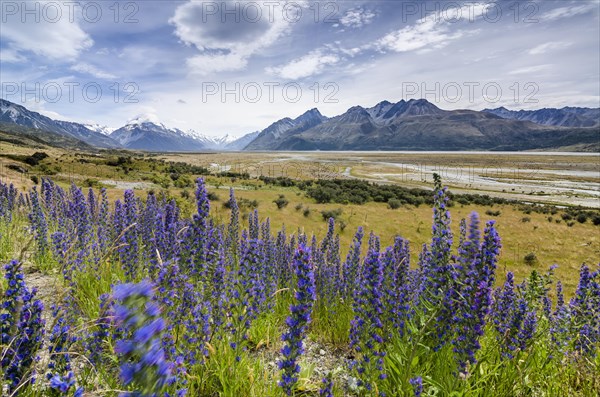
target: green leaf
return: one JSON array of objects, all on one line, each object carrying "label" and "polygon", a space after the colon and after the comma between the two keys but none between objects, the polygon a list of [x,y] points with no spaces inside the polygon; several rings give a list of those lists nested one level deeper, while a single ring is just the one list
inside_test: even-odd
[{"label": "green leaf", "polygon": [[415,367],[418,365],[419,361],[419,358],[420,357],[416,356],[412,359],[411,366],[411,367]]}]

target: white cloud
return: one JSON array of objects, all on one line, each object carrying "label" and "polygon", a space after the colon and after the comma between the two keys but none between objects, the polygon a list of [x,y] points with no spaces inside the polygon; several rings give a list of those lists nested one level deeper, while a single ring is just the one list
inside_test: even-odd
[{"label": "white cloud", "polygon": [[[391,51],[398,52],[405,52],[419,50],[424,51],[426,47],[442,48],[451,41],[463,37],[466,33],[460,30],[451,31],[451,26],[462,20],[474,21],[483,16],[490,4],[480,3],[474,3],[469,5],[469,12],[458,8],[452,8],[441,10],[418,20],[412,25],[407,26],[401,29],[393,31],[380,38],[371,46],[381,52]],[[453,15],[452,20],[447,16]]]},{"label": "white cloud", "polygon": [[[303,78],[321,73],[327,66],[338,65],[344,60],[344,56],[352,58],[370,50],[374,50],[382,53],[391,52],[402,52],[417,51],[420,55],[443,47],[453,40],[478,32],[478,30],[463,31],[458,29],[451,30],[453,24],[462,20],[468,20],[472,22],[481,17],[490,5],[482,3],[470,4],[469,13],[462,10],[455,12],[449,9],[432,14],[418,20],[413,24],[391,32],[378,39],[374,42],[350,48],[344,48],[339,41],[326,45],[321,49],[314,50],[303,56],[295,59],[282,66],[265,68],[267,72],[288,79],[298,79]],[[346,23],[357,27],[359,23],[364,23],[364,16],[371,12],[360,9],[351,9],[344,16],[350,15]],[[450,23],[447,15],[455,16]]]},{"label": "white cloud", "polygon": [[80,62],[70,67],[70,69],[77,72],[91,75],[91,76],[102,79],[115,79],[116,77],[115,75],[105,72],[99,69],[94,66],[84,62]]},{"label": "white cloud", "polygon": [[194,57],[187,59],[187,64],[193,72],[202,75],[206,75],[217,72],[235,71],[244,69],[247,65],[248,61],[248,57],[246,54],[242,54],[238,52],[234,52],[227,54],[222,54],[218,53],[214,54],[210,54],[206,53],[194,56]]},{"label": "white cloud", "polygon": [[23,55],[19,53],[19,52],[9,48],[5,49],[1,49],[0,52],[0,58],[3,62],[12,63],[20,63],[25,61],[26,59]]},{"label": "white cloud", "polygon": [[149,107],[148,107],[147,111],[139,114],[134,117],[127,120],[126,124],[131,124],[149,122],[159,125],[161,124],[160,118],[158,117],[153,108]]},{"label": "white cloud", "polygon": [[547,69],[552,65],[546,64],[542,65],[539,65],[527,67],[516,69],[508,73],[508,74],[512,75],[523,74],[527,74],[539,72]]},{"label": "white cloud", "polygon": [[340,24],[346,27],[355,28],[360,28],[371,23],[376,15],[374,12],[361,8],[352,8],[347,11],[339,20]]},{"label": "white cloud", "polygon": [[540,18],[545,21],[551,21],[560,19],[567,18],[578,15],[587,13],[587,12],[598,8],[598,3],[595,1],[591,1],[586,4],[574,6],[559,7],[545,13]]},{"label": "white cloud", "polygon": [[529,54],[532,55],[538,55],[543,54],[549,51],[561,49],[566,48],[572,45],[572,43],[568,42],[547,42],[549,43],[542,44],[535,47],[530,50],[529,49]]},{"label": "white cloud", "polygon": [[[3,15],[2,28],[0,34],[2,41],[8,44],[13,51],[19,54],[26,52],[32,52],[38,55],[46,57],[52,60],[64,60],[71,61],[77,58],[81,52],[91,47],[94,43],[90,36],[82,30],[78,23],[69,21],[69,10],[61,2],[53,2],[53,6],[61,8],[62,16],[54,20],[54,16],[41,17],[37,22],[34,14],[27,16],[17,11],[14,15],[7,14]],[[20,3],[20,7],[34,9],[34,3],[39,6],[40,2],[29,1]],[[20,59],[13,56],[13,60]]]},{"label": "white cloud", "polygon": [[267,68],[268,73],[274,74],[286,79],[300,79],[321,73],[326,66],[337,64],[340,60],[339,56],[332,54],[325,54],[322,50],[318,49],[319,50],[314,50],[299,58],[293,60],[284,66]]},{"label": "white cloud", "polygon": [[447,26],[443,23],[437,22],[433,19],[419,20],[415,25],[411,25],[396,31],[391,32],[376,41],[375,48],[382,52],[388,51],[403,52],[417,50],[433,44],[442,45],[450,41],[461,37],[463,33],[459,31],[452,33],[449,32]]},{"label": "white cloud", "polygon": [[38,99],[34,99],[36,100],[31,100],[27,101],[23,104],[27,109],[41,114],[47,117],[57,120],[71,121],[73,120],[59,113],[45,109],[46,102]]},{"label": "white cloud", "polygon": [[[204,74],[222,71],[232,71],[244,69],[247,65],[249,58],[256,53],[270,46],[288,31],[290,23],[283,18],[284,14],[276,11],[259,2],[251,2],[252,6],[242,7],[240,1],[227,1],[211,4],[217,11],[211,9],[203,2],[190,1],[178,7],[169,22],[175,26],[175,34],[181,41],[187,45],[196,47],[200,51],[199,55],[190,58],[187,62],[193,73]],[[229,15],[226,10],[238,10]]]}]

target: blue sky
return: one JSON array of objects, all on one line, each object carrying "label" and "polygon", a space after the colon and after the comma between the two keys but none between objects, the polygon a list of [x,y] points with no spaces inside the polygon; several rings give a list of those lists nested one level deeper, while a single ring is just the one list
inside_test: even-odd
[{"label": "blue sky", "polygon": [[544,107],[600,106],[599,1],[498,1],[494,2],[434,1],[305,2],[301,1],[179,1],[71,1],[23,2],[1,1],[0,64],[1,97],[56,118],[119,127],[139,115],[182,129],[192,129],[210,135],[241,134],[263,128],[281,117],[294,117],[315,106],[326,116],[338,115],[353,105],[372,106],[383,100],[395,101],[424,97],[443,109],[499,107],[532,109]]}]

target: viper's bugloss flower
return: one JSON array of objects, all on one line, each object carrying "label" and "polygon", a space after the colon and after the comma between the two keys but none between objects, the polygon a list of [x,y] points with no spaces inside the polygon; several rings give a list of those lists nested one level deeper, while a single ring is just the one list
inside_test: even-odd
[{"label": "viper's bugloss flower", "polygon": [[321,387],[319,391],[319,396],[322,397],[333,397],[333,380],[330,372],[327,376],[322,379],[322,383]]},{"label": "viper's bugloss flower", "polygon": [[479,338],[483,336],[487,317],[492,303],[492,290],[497,262],[500,250],[500,239],[496,230],[494,221],[490,221],[486,224],[483,241],[480,245],[480,235],[478,230],[479,220],[477,213],[472,213],[468,238],[461,238],[458,261],[460,266],[457,270],[459,280],[456,284],[457,294],[453,298],[453,319],[455,323],[455,330],[453,339],[454,351],[459,365],[462,371],[468,363],[472,364],[476,361],[475,354],[480,348]]},{"label": "viper's bugloss flower", "polygon": [[37,353],[43,342],[45,322],[42,317],[44,306],[40,300],[35,299],[37,291],[34,287],[30,291],[25,284],[19,261],[12,260],[5,268],[8,287],[2,298],[2,314],[0,320],[1,325],[2,347],[0,354],[3,378],[8,382],[8,391],[12,393],[22,382],[29,383],[35,382],[35,371],[33,364],[37,357]]},{"label": "viper's bugloss flower", "polygon": [[[230,221],[222,224],[211,218],[207,188],[203,179],[197,180],[194,216],[183,218],[175,200],[163,194],[149,193],[145,202],[130,190],[111,208],[105,188],[97,197],[92,189],[85,193],[74,185],[67,191],[44,177],[40,187],[24,194],[13,186],[0,183],[0,253],[9,253],[15,226],[12,222],[28,215],[35,254],[49,254],[34,260],[55,260],[69,288],[64,308],[45,340],[41,301],[26,286],[18,262],[14,261],[7,266],[0,314],[2,374],[9,392],[34,379],[34,364],[40,351],[49,352],[49,367],[39,388],[45,395],[81,395],[83,390],[77,388],[77,368],[71,368],[70,346],[79,334],[72,319],[83,318],[76,287],[89,275],[105,282],[106,272],[113,265],[123,266],[127,282],[148,277],[150,281],[115,286],[113,295],[102,297],[99,317],[85,322],[81,354],[97,367],[114,367],[111,348],[118,354],[121,379],[130,395],[160,397],[185,394],[168,385],[176,379],[184,386],[186,368],[201,368],[211,348],[225,346],[234,350],[237,361],[242,361],[241,352],[249,348],[253,320],[274,308],[273,303],[292,287],[297,290],[285,329],[281,381],[283,389],[293,394],[313,303],[317,306],[322,328],[331,317],[339,321],[351,304],[354,313],[349,334],[360,392],[373,394],[389,386],[384,369],[385,344],[399,337],[413,342],[421,331],[427,336],[419,341],[435,351],[451,341],[460,376],[474,367],[484,330],[489,330],[503,360],[528,349],[539,333],[548,329],[551,353],[565,353],[564,362],[595,360],[600,340],[600,274],[587,266],[581,268],[579,284],[572,300],[565,305],[561,282],[557,283],[557,304],[553,311],[547,288],[550,277],[535,275],[518,287],[511,272],[503,286],[492,294],[501,243],[493,220],[482,229],[477,213],[461,222],[458,252],[453,255],[449,208],[451,196],[436,175],[433,202],[432,240],[420,252],[417,269],[411,269],[408,241],[398,237],[392,247],[381,247],[379,239],[371,232],[366,257],[361,256],[364,231],[359,227],[343,264],[340,259],[340,244],[333,219],[328,219],[327,232],[322,241],[299,230],[288,234],[284,227],[273,236],[269,219],[260,220],[256,209],[247,214],[247,230],[241,230],[240,209],[231,188],[229,197]],[[299,276],[298,252],[310,255],[312,282]],[[403,385],[405,393],[419,395],[423,392],[422,378],[418,377]],[[319,395],[332,395],[331,376],[324,379]]]},{"label": "viper's bugloss flower", "polygon": [[243,252],[236,269],[231,273],[231,281],[229,284],[229,298],[226,316],[226,328],[231,335],[235,344],[236,355],[236,359],[240,360],[240,350],[246,350],[247,333],[250,328],[252,322],[257,316],[263,307],[266,297],[264,287],[264,278],[261,267],[263,248],[263,244],[262,240],[248,239],[246,234],[242,232],[242,239],[240,243],[240,248]]},{"label": "viper's bugloss flower", "polygon": [[[0,182],[0,222],[3,222],[7,224],[11,223],[13,217],[13,213],[16,208],[22,208],[26,206],[24,197],[22,193],[18,193],[14,187],[12,183],[10,185]],[[0,241],[2,237],[0,233]]]},{"label": "viper's bugloss flower", "polygon": [[357,231],[354,237],[350,251],[349,251],[343,266],[343,289],[345,296],[349,298],[352,297],[354,290],[358,284],[357,281],[360,270],[360,256],[362,241],[364,234],[362,227],[358,227]]},{"label": "viper's bugloss flower", "polygon": [[72,200],[70,204],[70,216],[73,221],[74,231],[74,248],[79,252],[81,256],[85,256],[89,247],[91,236],[90,209],[89,209],[85,196],[82,191],[73,184],[71,187],[71,192]]},{"label": "viper's bugloss flower", "polygon": [[48,246],[48,224],[38,196],[37,188],[34,186],[29,195],[31,203],[31,209],[29,216],[31,227],[36,242],[39,255],[44,255]]},{"label": "viper's bugloss flower", "polygon": [[133,190],[126,190],[124,193],[124,204],[122,208],[122,216],[120,217],[122,222],[122,227],[120,246],[119,250],[121,262],[125,270],[125,274],[128,280],[134,280],[138,274],[139,268],[139,238],[140,226],[138,222],[138,205]]},{"label": "viper's bugloss flower", "polygon": [[229,224],[227,226],[227,231],[226,246],[228,249],[229,259],[231,263],[234,257],[238,257],[239,226],[239,207],[236,200],[233,188],[230,188],[230,191],[228,205],[231,211]]},{"label": "viper's bugloss flower", "polygon": [[83,389],[77,387],[75,377],[72,371],[71,362],[71,348],[77,340],[77,334],[71,327],[72,317],[69,312],[68,299],[66,302],[53,308],[53,316],[55,319],[48,341],[48,347],[49,357],[48,370],[46,377],[50,382],[51,394],[57,396],[69,395],[73,393],[82,393]]},{"label": "viper's bugloss flower", "polygon": [[[73,372],[68,372],[64,378],[59,375],[55,375],[50,379],[49,383],[50,389],[51,394],[58,396],[64,396],[71,395],[71,390],[75,385],[75,381]],[[80,387],[75,389],[72,393],[73,397],[79,397],[83,396],[84,388]]]},{"label": "viper's bugloss flower", "polygon": [[571,339],[571,335],[569,331],[570,327],[570,313],[569,306],[565,305],[562,284],[559,280],[556,285],[556,291],[557,303],[555,309],[550,318],[551,327],[550,328],[550,332],[552,340],[560,352],[566,353]]},{"label": "viper's bugloss flower", "polygon": [[512,272],[508,272],[505,284],[502,288],[496,292],[492,312],[492,318],[497,334],[497,338],[501,353],[503,357],[511,359],[518,350],[522,351],[526,349],[530,341],[533,337],[537,326],[537,315],[534,309],[530,308],[528,302],[523,298],[518,297],[514,288],[514,276]]},{"label": "viper's bugloss flower", "polygon": [[427,250],[424,246],[419,263],[419,270],[422,278],[419,282],[419,297],[417,301],[426,312],[428,307],[436,311],[436,325],[437,343],[433,348],[438,351],[449,340],[452,333],[454,322],[454,304],[455,296],[459,293],[456,289],[456,273],[452,263],[451,249],[453,241],[453,237],[451,229],[451,218],[448,210],[449,200],[447,189],[443,187],[439,176],[434,174],[435,185],[434,189],[433,210],[432,239]]},{"label": "viper's bugloss flower", "polygon": [[120,360],[120,377],[124,386],[135,390],[135,392],[123,394],[127,396],[153,397],[164,390],[176,380],[172,374],[173,364],[167,360],[161,343],[162,333],[165,328],[165,323],[156,304],[152,300],[154,293],[154,285],[146,280],[136,284],[121,284],[113,287],[113,298],[117,301],[114,310],[116,325],[129,331],[130,337],[118,340],[114,348]]},{"label": "viper's bugloss flower", "polygon": [[297,375],[300,371],[300,367],[297,362],[298,358],[302,355],[304,351],[303,342],[307,328],[311,320],[311,315],[314,302],[316,298],[315,283],[315,279],[310,249],[301,244],[298,248],[294,257],[293,264],[297,280],[297,288],[295,294],[295,304],[290,306],[290,316],[286,319],[287,332],[282,335],[282,340],[286,343],[281,351],[283,358],[279,363],[279,367],[282,371],[281,380],[279,384],[287,395],[291,395],[298,380]]},{"label": "viper's bugloss flower", "polygon": [[382,320],[383,310],[382,296],[383,268],[379,255],[376,249],[380,243],[373,242],[365,260],[362,273],[359,280],[360,284],[355,292],[353,307],[355,316],[351,323],[350,338],[350,346],[357,354],[358,358],[352,364],[353,369],[357,372],[360,385],[370,392],[373,387],[373,383],[385,378],[385,374],[383,366],[383,361],[385,354],[383,336],[383,324]]},{"label": "viper's bugloss flower", "polygon": [[113,309],[114,301],[111,299],[109,294],[104,294],[100,296],[100,309],[98,318],[94,322],[94,326],[86,336],[84,347],[88,358],[93,364],[97,365],[101,364],[103,357],[103,353],[105,350],[105,344],[111,334],[111,320]]},{"label": "viper's bugloss flower", "polygon": [[[157,286],[156,299],[165,307],[171,308],[166,313],[168,323],[163,340],[163,344],[167,357],[172,360],[177,360],[181,354],[185,355],[185,361],[191,365],[202,362],[204,358],[208,353],[205,346],[210,334],[210,302],[204,300],[201,293],[194,286],[188,276],[182,273],[178,265],[173,262],[167,262],[159,266],[158,276],[156,282]],[[187,342],[186,353],[177,353],[173,335],[176,328],[180,330],[181,339]],[[145,311],[151,316],[157,316],[159,312],[156,304],[148,304]],[[183,370],[182,366],[178,366],[179,371]]]},{"label": "viper's bugloss flower", "polygon": [[571,300],[569,306],[573,326],[571,330],[575,341],[574,348],[577,352],[588,355],[593,356],[597,353],[600,340],[600,269],[592,273],[586,264],[581,266],[579,283],[575,295]]},{"label": "viper's bugloss flower", "polygon": [[[410,317],[411,313],[410,298],[411,294],[410,290],[414,287],[409,280],[410,272],[409,266],[410,262],[409,242],[400,237],[396,237],[393,247],[388,247],[382,255],[381,260],[384,274],[383,279],[383,295],[382,299],[386,315],[384,322],[389,324],[390,328],[402,336],[404,335],[406,322]],[[395,336],[389,335],[390,339]]]},{"label": "viper's bugloss flower", "polygon": [[410,379],[409,382],[413,388],[414,396],[416,397],[420,397],[422,394],[423,389],[422,378],[423,377],[419,376]]},{"label": "viper's bugloss flower", "polygon": [[445,187],[442,187],[440,177],[434,174],[435,183],[433,213],[432,236],[432,241],[430,245],[430,254],[428,271],[426,275],[434,300],[439,300],[443,299],[447,288],[452,281],[450,258],[453,239],[452,232],[450,228],[451,221],[449,211],[447,210],[449,198]]}]

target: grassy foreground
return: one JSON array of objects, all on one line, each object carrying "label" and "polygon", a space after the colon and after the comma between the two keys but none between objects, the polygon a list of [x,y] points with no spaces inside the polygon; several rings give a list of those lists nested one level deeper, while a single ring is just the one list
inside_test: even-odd
[{"label": "grassy foreground", "polygon": [[[357,226],[362,226],[367,233],[376,232],[385,244],[392,244],[395,234],[409,239],[415,248],[429,241],[431,226],[430,206],[405,204],[394,210],[387,203],[345,204],[318,204],[303,191],[295,187],[268,185],[257,179],[218,175],[230,163],[235,171],[278,173],[294,171],[301,178],[312,178],[320,174],[330,178],[347,165],[359,169],[367,166],[374,170],[383,170],[377,163],[395,161],[393,154],[364,154],[364,164],[349,162],[343,154],[311,153],[305,154],[311,161],[299,163],[292,155],[272,153],[155,155],[129,152],[107,151],[101,154],[68,151],[47,147],[33,148],[0,142],[0,179],[14,184],[22,193],[27,191],[44,177],[51,178],[64,189],[68,189],[71,183],[96,189],[105,188],[109,201],[113,202],[122,196],[125,189],[133,189],[141,195],[149,191],[175,199],[183,215],[189,217],[194,212],[193,181],[203,172],[212,199],[216,200],[211,207],[211,215],[221,222],[229,218],[229,210],[222,205],[228,200],[229,188],[233,187],[240,202],[241,217],[247,217],[256,205],[262,217],[270,219],[273,229],[279,230],[284,225],[293,233],[300,226],[305,233],[324,238],[327,228],[327,218],[321,213],[342,210],[335,224],[343,247],[349,247]],[[578,282],[579,268],[582,263],[593,265],[600,259],[600,234],[590,218],[583,224],[574,219],[563,220],[564,210],[560,209],[555,214],[524,210],[517,204],[463,204],[456,202],[452,209],[456,220],[464,218],[474,211],[480,214],[482,221],[496,218],[503,241],[499,262],[499,269],[513,272],[518,282],[527,277],[532,270],[542,271],[557,263],[556,275],[563,280],[566,296],[571,297]],[[567,171],[578,169],[589,171],[598,167],[587,157],[535,156],[524,154],[514,157],[473,155],[468,157],[446,153],[432,163],[440,168],[461,164],[471,170],[493,164],[496,171],[504,169],[541,170],[549,168],[558,163]],[[427,156],[415,153],[402,155],[409,161],[427,165]],[[26,160],[40,150],[48,156],[32,167]],[[289,203],[280,209],[274,202],[282,194]],[[11,165],[28,170],[27,175],[11,169]],[[458,221],[451,225],[454,233],[458,233]],[[209,164],[219,164],[218,169],[208,170]],[[411,265],[416,267],[416,256],[412,256]]]},{"label": "grassy foreground", "polygon": [[[308,204],[296,189],[233,190],[228,197],[219,188],[211,203],[204,181],[198,181],[194,198],[178,197],[178,202],[156,193],[141,198],[129,190],[114,204],[105,189],[100,194],[73,186],[65,189],[45,179],[40,188],[23,195],[5,184],[0,187],[0,260],[6,264],[2,293],[2,375],[5,395],[18,395],[245,396],[320,395],[324,396],[427,395],[458,396],[596,396],[600,391],[598,373],[600,366],[600,276],[595,263],[587,267],[570,262],[582,258],[559,244],[576,229],[583,233],[569,242],[576,245],[594,236],[595,226],[588,223],[570,227],[548,222],[542,214],[528,214],[530,221],[522,222],[523,213],[509,206],[496,208],[498,224],[471,214],[475,206],[451,207],[453,219],[468,218],[465,222],[450,222],[446,192],[438,185],[434,193],[433,225],[429,206],[389,209],[384,204],[344,205],[338,222],[324,220],[321,211],[339,206]],[[533,273],[522,283],[503,267],[523,268],[519,258],[500,257],[500,247],[527,234],[540,244],[538,260],[551,262],[551,253],[570,267],[566,281],[556,285],[557,277],[542,264],[532,262]],[[31,272],[40,270],[49,276],[39,301],[31,287]],[[270,216],[268,220],[250,209],[255,199]],[[571,302],[563,301],[562,285],[571,286]],[[279,210],[274,203],[283,193],[289,202]],[[591,249],[583,254],[591,262],[598,262],[598,254]],[[553,304],[550,291],[557,290]],[[315,230],[319,237],[304,233]],[[217,185],[220,179],[206,180]]]}]

